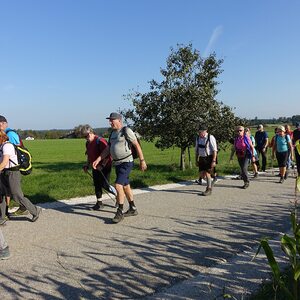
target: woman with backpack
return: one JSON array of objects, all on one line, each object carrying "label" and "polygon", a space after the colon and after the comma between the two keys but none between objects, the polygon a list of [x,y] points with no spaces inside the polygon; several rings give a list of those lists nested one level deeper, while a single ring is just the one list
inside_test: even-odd
[{"label": "woman with backpack", "polygon": [[0,131],[0,162],[1,182],[5,188],[6,192],[10,196],[16,201],[25,207],[32,215],[32,222],[35,222],[39,217],[40,211],[41,213],[41,208],[39,208],[33,204],[32,204],[30,200],[24,196],[21,186],[21,174],[19,170],[17,154],[13,145],[9,141],[8,143],[8,138],[4,131]]},{"label": "woman with backpack", "polygon": [[[244,184],[242,188],[245,189],[249,187],[249,183],[248,166],[251,159],[251,162],[255,162],[254,148],[252,143],[249,137],[245,134],[244,128],[243,126],[239,126],[236,128],[236,132],[237,136],[235,137],[233,146],[238,160],[241,171],[241,175],[242,179],[244,182]],[[232,160],[232,156],[231,154],[230,160]]]},{"label": "woman with backpack", "polygon": [[289,154],[290,152],[291,154],[291,159],[294,160],[294,156],[292,144],[290,136],[286,134],[285,129],[282,125],[277,128],[277,134],[274,139],[272,154],[273,159],[275,153],[278,163],[280,174],[280,178],[279,183],[283,183],[284,181],[287,177],[286,167]]}]

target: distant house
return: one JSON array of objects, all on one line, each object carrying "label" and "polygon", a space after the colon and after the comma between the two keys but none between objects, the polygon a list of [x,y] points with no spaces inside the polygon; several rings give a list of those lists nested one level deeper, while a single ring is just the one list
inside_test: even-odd
[{"label": "distant house", "polygon": [[24,139],[28,141],[29,140],[34,140],[34,137],[29,136]]}]

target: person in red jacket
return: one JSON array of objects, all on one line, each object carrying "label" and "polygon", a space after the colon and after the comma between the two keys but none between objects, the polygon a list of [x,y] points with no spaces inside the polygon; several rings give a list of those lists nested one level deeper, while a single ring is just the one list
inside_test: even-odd
[{"label": "person in red jacket", "polygon": [[[108,192],[116,196],[116,191],[114,187],[109,184],[109,180],[111,171],[112,163],[112,159],[109,154],[106,159],[99,164],[96,169],[92,169],[92,173],[93,181],[95,189],[95,193],[97,200],[96,204],[92,208],[95,210],[100,210],[104,208],[101,198],[102,198],[103,188]],[[81,133],[86,139],[86,149],[87,163],[83,167],[84,172],[88,172],[88,169],[93,163],[101,154],[103,150],[107,147],[107,141],[103,138],[96,135],[93,130],[88,124],[82,128]]]}]

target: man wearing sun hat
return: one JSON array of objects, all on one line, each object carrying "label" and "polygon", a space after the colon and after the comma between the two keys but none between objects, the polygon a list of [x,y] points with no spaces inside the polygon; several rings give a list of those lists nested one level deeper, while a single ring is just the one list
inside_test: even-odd
[{"label": "man wearing sun hat", "polygon": [[[134,164],[131,150],[129,146],[128,141],[135,147],[139,158],[139,164],[141,171],[146,171],[147,167],[142,150],[133,131],[129,128],[123,126],[122,117],[120,113],[112,112],[108,118],[112,131],[109,140],[109,144],[99,157],[93,162],[93,168],[96,168],[100,161],[106,157],[110,153],[113,159],[116,171],[116,176],[115,187],[117,191],[117,196],[118,208],[115,217],[111,220],[115,223],[118,223],[124,219],[124,217],[135,216],[138,214],[133,198],[133,193],[130,186],[129,180],[129,176]],[[129,205],[127,212],[123,213],[123,208],[125,197],[127,198]]]}]

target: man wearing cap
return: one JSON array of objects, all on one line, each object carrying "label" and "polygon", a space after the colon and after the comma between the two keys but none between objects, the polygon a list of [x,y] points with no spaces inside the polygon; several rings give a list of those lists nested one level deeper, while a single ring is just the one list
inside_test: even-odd
[{"label": "man wearing cap", "polygon": [[293,140],[292,138],[293,145],[295,149],[295,156],[297,168],[298,176],[300,176],[300,122],[296,122],[296,128],[293,132]]},{"label": "man wearing cap", "polygon": [[[115,217],[111,220],[115,223],[118,223],[124,219],[124,217],[132,216],[136,216],[138,212],[133,200],[133,194],[129,182],[129,176],[134,164],[131,150],[129,146],[128,141],[136,148],[140,163],[140,170],[145,171],[147,167],[142,150],[133,131],[129,128],[123,126],[122,117],[119,113],[113,112],[105,119],[108,119],[112,130],[109,141],[109,145],[104,149],[102,153],[93,163],[93,168],[96,169],[101,160],[105,159],[107,155],[111,154],[116,170],[116,176],[115,187],[117,191],[117,196],[118,208]],[[129,203],[129,209],[123,214],[123,207],[126,196]]]},{"label": "man wearing cap", "polygon": [[[9,138],[9,142],[17,146],[22,145],[22,143],[18,134],[12,129],[8,127],[8,123],[6,118],[4,116],[0,115],[0,130],[5,132],[8,138]],[[25,207],[22,206],[14,213],[18,215],[23,214],[29,213],[28,212]],[[8,218],[10,218],[10,215],[8,211],[9,206],[10,202],[10,197],[8,196],[6,196],[6,211],[5,213]]]},{"label": "man wearing cap", "polygon": [[13,143],[11,144],[19,145],[21,144],[20,139],[17,133],[12,129],[8,127],[8,123],[6,118],[4,116],[0,115],[0,130],[4,131],[8,137],[9,138],[9,142]]},{"label": "man wearing cap", "polygon": [[217,153],[217,145],[216,140],[214,136],[208,133],[208,129],[206,125],[201,124],[199,127],[199,134],[196,139],[195,152],[196,164],[198,165],[201,178],[206,179],[207,186],[206,191],[202,193],[205,196],[211,195],[212,191],[212,180],[211,175],[216,165]]},{"label": "man wearing cap", "polygon": [[[258,159],[259,159],[260,153],[262,156],[262,164],[261,171],[265,172],[266,168],[267,160],[267,152],[268,140],[268,136],[267,132],[265,132],[262,124],[261,124],[257,126],[257,131],[255,134],[255,141],[256,145],[255,147],[257,151]],[[258,162],[258,168],[260,168],[259,164],[259,160]]]}]

